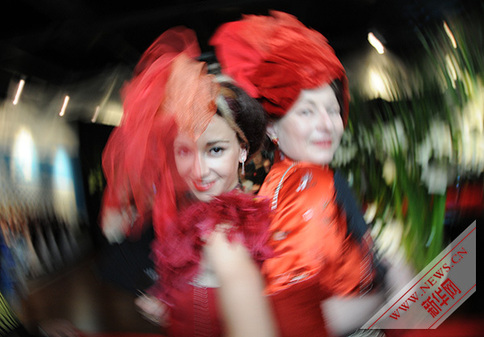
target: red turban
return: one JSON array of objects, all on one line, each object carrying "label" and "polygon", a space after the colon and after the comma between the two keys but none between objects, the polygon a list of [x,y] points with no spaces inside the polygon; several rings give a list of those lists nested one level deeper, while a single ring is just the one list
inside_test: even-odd
[{"label": "red turban", "polygon": [[344,69],[325,37],[318,32],[305,26],[293,16],[284,12],[271,11],[271,16],[265,16],[247,15],[241,20],[224,24],[216,31],[210,42],[215,48],[215,52],[224,72],[231,77],[254,98],[260,99],[266,111],[273,117],[282,117],[297,99],[302,89],[313,89],[338,79],[343,83],[344,110],[343,121],[347,119],[349,95],[347,80]]}]

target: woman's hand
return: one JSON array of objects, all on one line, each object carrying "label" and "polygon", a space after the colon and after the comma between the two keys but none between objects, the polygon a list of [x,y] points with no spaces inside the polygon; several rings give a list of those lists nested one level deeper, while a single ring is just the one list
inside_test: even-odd
[{"label": "woman's hand", "polygon": [[169,311],[167,305],[153,296],[145,295],[143,294],[135,299],[135,305],[137,306],[138,310],[143,316],[146,319],[153,324],[158,325],[164,327],[168,326],[169,322]]},{"label": "woman's hand", "polygon": [[60,319],[53,319],[51,320],[45,320],[40,323],[38,328],[41,334],[41,335],[49,337],[79,337],[83,336],[79,330],[70,322],[66,320]]},{"label": "woman's hand", "polygon": [[204,248],[204,253],[208,263],[213,269],[220,283],[220,288],[217,289],[221,312],[228,332],[227,336],[234,337],[240,336],[265,337],[275,336],[275,325],[271,309],[267,298],[264,294],[264,283],[259,269],[251,257],[247,249],[239,242],[229,242],[223,230],[225,226],[220,225],[218,229],[211,234]]},{"label": "woman's hand", "polygon": [[133,223],[137,218],[137,214],[136,209],[131,205],[128,209],[122,209],[108,208],[103,211],[102,220],[102,227],[103,233],[109,243],[121,243],[125,238],[126,234]]},{"label": "woman's hand", "polygon": [[[321,305],[325,316],[328,330],[335,336],[346,336],[358,329],[370,319],[384,303],[385,299],[383,292],[375,292],[359,297],[351,297],[335,296],[323,301]],[[349,321],[348,317],[352,317]]]}]

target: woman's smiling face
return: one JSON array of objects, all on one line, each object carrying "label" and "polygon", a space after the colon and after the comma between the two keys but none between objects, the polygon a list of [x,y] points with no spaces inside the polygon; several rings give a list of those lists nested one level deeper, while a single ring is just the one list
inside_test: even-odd
[{"label": "woman's smiling face", "polygon": [[304,161],[316,164],[323,165],[329,164],[332,160],[335,152],[339,145],[344,130],[344,126],[340,111],[341,109],[335,94],[330,85],[328,84],[312,90],[303,90],[297,100],[284,117],[270,125],[268,129],[269,136],[278,138],[278,144],[281,151],[290,158],[296,161]]},{"label": "woman's smiling face", "polygon": [[193,195],[198,199],[205,202],[211,200],[213,197],[229,191],[235,188],[239,182],[238,173],[239,162],[244,162],[246,155],[246,150],[242,148],[238,140],[236,133],[221,116],[214,115],[210,123],[204,133],[195,141],[184,135],[178,135],[174,142],[175,160],[179,174],[184,179]]}]

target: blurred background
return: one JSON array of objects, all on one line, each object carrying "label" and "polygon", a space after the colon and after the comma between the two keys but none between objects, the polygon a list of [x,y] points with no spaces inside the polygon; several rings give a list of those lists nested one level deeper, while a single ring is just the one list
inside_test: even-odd
[{"label": "blurred background", "polygon": [[[352,96],[349,123],[333,165],[344,173],[362,204],[366,219],[382,254],[411,271],[420,271],[449,243],[476,219],[478,224],[484,219],[484,55],[483,2],[478,0],[431,0],[249,1],[159,1],[143,0],[124,2],[83,0],[52,1],[17,0],[2,3],[1,9],[7,19],[0,22],[0,231],[1,259],[0,290],[28,324],[54,316],[66,317],[86,332],[129,331],[150,333],[160,331],[141,319],[131,304],[139,280],[111,279],[98,269],[106,267],[98,261],[112,252],[99,231],[98,214],[105,183],[101,166],[101,155],[109,134],[122,118],[121,89],[143,52],[164,30],[181,24],[197,31],[203,60],[216,62],[208,40],[220,23],[239,19],[242,14],[267,14],[270,9],[286,11],[326,36],[347,70]],[[480,300],[476,292],[459,311],[467,317],[481,317]],[[452,335],[481,336],[473,330],[463,328]],[[142,268],[149,277],[149,264]],[[472,327],[472,322],[459,325]]]}]

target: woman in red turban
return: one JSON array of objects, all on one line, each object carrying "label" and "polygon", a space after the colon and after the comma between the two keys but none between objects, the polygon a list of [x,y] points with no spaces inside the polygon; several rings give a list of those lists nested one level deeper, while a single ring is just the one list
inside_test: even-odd
[{"label": "woman in red turban", "polygon": [[[321,308],[326,299],[336,296],[363,296],[373,291],[376,272],[372,249],[372,241],[363,219],[344,179],[329,167],[342,136],[348,115],[349,92],[344,68],[323,35],[305,26],[294,17],[283,12],[271,12],[269,16],[247,15],[241,20],[224,24],[215,33],[211,41],[224,73],[231,77],[253,97],[260,101],[271,119],[267,132],[278,148],[275,161],[258,194],[270,199],[274,215],[271,225],[271,244],[276,255],[263,263],[263,271],[267,283],[266,292],[272,300],[282,336],[326,336],[337,330]],[[367,296],[369,304],[380,303],[379,297]],[[346,321],[357,321],[356,316],[347,311]],[[363,321],[351,328],[357,329]],[[372,311],[366,311],[367,319]]]}]

